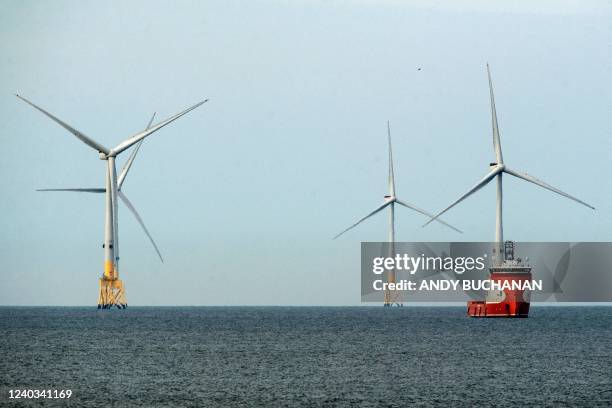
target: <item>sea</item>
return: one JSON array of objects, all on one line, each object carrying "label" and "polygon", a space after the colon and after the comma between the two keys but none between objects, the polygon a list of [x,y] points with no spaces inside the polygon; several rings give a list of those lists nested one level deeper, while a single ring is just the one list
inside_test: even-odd
[{"label": "sea", "polygon": [[[532,307],[529,319],[468,319],[464,307],[416,307],[389,308],[377,307],[130,307],[125,310],[98,310],[93,307],[0,307],[0,406],[149,407],[333,407],[612,407],[612,307]],[[9,398],[11,390],[71,390],[71,398]]]}]

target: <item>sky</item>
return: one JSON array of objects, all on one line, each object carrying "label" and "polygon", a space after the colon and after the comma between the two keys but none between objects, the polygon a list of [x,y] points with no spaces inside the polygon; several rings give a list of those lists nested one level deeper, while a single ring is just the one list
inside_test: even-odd
[{"label": "sky", "polygon": [[[437,213],[483,178],[493,157],[486,62],[491,66],[504,157],[507,167],[527,172],[597,207],[596,212],[518,179],[504,178],[504,237],[518,241],[612,241],[612,189],[609,184],[611,142],[612,7],[606,1],[432,1],[180,1],[174,2],[0,1],[0,144],[3,153],[0,162],[0,256],[3,261],[0,305],[95,305],[103,261],[104,204],[102,195],[35,192],[37,188],[103,186],[105,169],[96,152],[59,126],[12,95],[18,92],[106,146],[113,146],[145,127],[153,111],[163,119],[207,97],[211,101],[151,136],[144,143],[122,189],[139,211],[165,257],[163,265],[128,209],[120,207],[121,272],[130,305],[358,305],[360,300],[360,242],[387,239],[387,216],[381,213],[334,241],[333,236],[381,204],[386,190],[387,165],[386,120],[391,122],[398,198]],[[495,190],[493,183],[451,210],[444,218],[465,232],[461,235],[440,225],[421,226],[427,219],[404,208],[396,208],[397,241],[487,241],[494,238]],[[117,159],[120,167],[129,154]]]}]

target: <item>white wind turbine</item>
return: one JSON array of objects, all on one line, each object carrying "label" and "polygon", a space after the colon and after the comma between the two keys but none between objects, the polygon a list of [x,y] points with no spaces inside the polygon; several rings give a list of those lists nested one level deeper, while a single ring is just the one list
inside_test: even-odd
[{"label": "white wind turbine", "polygon": [[[208,101],[206,99],[175,115],[154,125],[151,125],[154,115],[146,129],[126,139],[114,148],[110,149],[102,145],[21,96],[15,95],[20,99],[35,108],[66,129],[80,140],[98,152],[100,159],[106,161],[106,188],[49,189],[39,191],[65,191],[99,193],[105,193],[105,236],[103,245],[105,254],[104,272],[100,281],[100,293],[98,301],[98,308],[108,308],[115,306],[122,308],[126,308],[125,293],[122,282],[118,279],[119,275],[118,215],[118,197],[122,200],[135,217],[149,238],[159,256],[163,260],[156,245],[135,208],[121,190],[122,185],[129,170],[144,139],[158,130]],[[132,153],[123,167],[121,172],[117,178],[115,157],[136,144]]]},{"label": "white wind turbine", "polygon": [[492,120],[493,145],[497,162],[490,163],[490,170],[488,174],[466,193],[426,223],[424,227],[433,221],[469,196],[476,192],[496,177],[497,183],[496,216],[495,243],[498,247],[497,250],[500,256],[498,262],[504,261],[502,210],[503,193],[502,184],[502,174],[506,173],[534,184],[577,202],[594,210],[596,208],[581,200],[570,195],[530,175],[508,168],[503,161],[502,151],[492,83],[489,66],[487,63],[487,70],[490,93],[490,99]]},{"label": "white wind turbine", "polygon": [[[393,161],[391,138],[389,121],[387,122],[389,158],[388,183],[388,194],[384,196],[384,203],[368,214],[332,238],[335,239],[355,227],[362,222],[386,208],[389,208],[388,217],[388,225],[389,229],[388,233],[389,251],[389,256],[394,256],[395,228],[395,205],[396,203],[428,217],[432,219],[433,215],[407,202],[400,200],[396,195]],[[389,306],[396,302],[388,296],[391,295],[387,290],[385,293],[385,306]],[[456,231],[461,233],[460,230],[437,218],[438,222]],[[395,272],[391,271],[388,278],[388,282],[395,282]]]},{"label": "white wind turbine", "polygon": [[[419,208],[396,197],[392,148],[389,122],[387,122],[389,159],[388,182],[388,194],[384,196],[384,203],[370,213],[353,224],[332,238],[335,239],[355,227],[359,224],[387,207],[389,208],[389,227],[388,242],[395,242],[395,232],[394,207],[396,203],[426,216],[430,218],[434,217],[433,215]],[[437,219],[438,222],[456,231],[461,233],[462,231],[441,220]]]}]

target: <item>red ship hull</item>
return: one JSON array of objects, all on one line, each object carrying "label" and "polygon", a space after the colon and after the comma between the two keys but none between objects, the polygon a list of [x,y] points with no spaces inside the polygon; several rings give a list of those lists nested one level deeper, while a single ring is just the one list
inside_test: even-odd
[{"label": "red ship hull", "polygon": [[[530,294],[528,290],[505,289],[498,291],[490,291],[486,301],[468,301],[467,308],[467,315],[470,317],[484,317],[527,318],[529,313],[530,303]],[[517,273],[502,271],[492,271],[490,277],[491,281],[496,281],[502,283],[505,281],[519,281],[517,282],[531,281],[531,272],[523,272]]]}]

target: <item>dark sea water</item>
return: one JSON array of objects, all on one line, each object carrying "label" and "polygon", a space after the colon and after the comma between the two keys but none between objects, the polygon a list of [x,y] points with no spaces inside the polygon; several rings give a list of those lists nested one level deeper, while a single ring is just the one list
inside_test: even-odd
[{"label": "dark sea water", "polygon": [[166,406],[390,406],[467,406],[612,406],[612,307],[533,307],[530,319],[468,319],[462,307],[409,307],[390,309],[379,307],[334,308],[324,307],[235,307],[145,308],[131,307],[124,311],[87,308],[0,308],[0,406],[29,406],[43,403],[8,399],[8,389],[71,389],[74,395],[68,400],[43,401],[45,406],[141,406],[145,407]]}]

